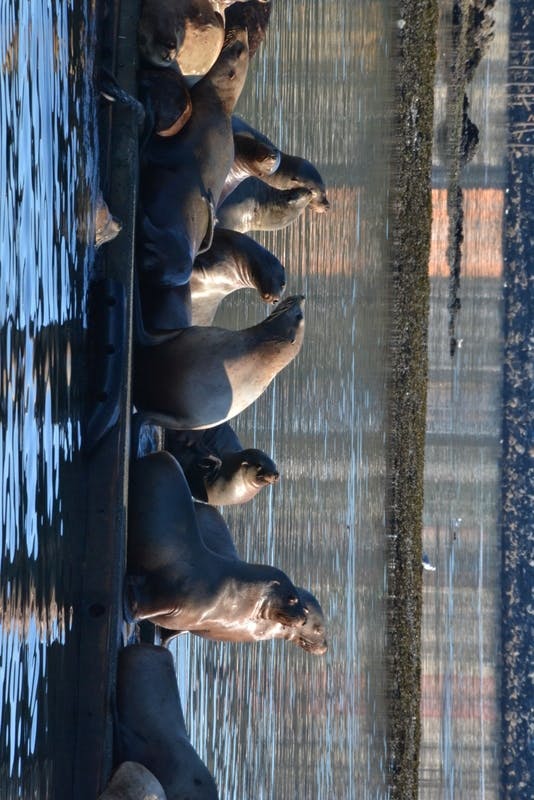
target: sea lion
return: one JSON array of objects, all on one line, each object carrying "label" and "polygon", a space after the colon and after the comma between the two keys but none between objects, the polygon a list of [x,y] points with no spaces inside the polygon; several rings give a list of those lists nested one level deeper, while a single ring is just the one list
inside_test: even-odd
[{"label": "sea lion", "polygon": [[300,350],[304,336],[304,319],[301,307],[304,296],[296,295],[281,301],[269,317],[258,324],[242,330],[232,331],[212,326],[207,327],[195,326],[161,337],[160,343],[147,344],[158,341],[157,337],[147,339],[135,349],[133,400],[144,421],[161,425],[166,428],[192,430],[212,427],[228,420],[240,413],[260,396],[278,373],[293,360]]},{"label": "sea lion", "polygon": [[253,138],[242,134],[234,134],[234,162],[227,176],[219,198],[218,205],[245,179],[253,176],[261,178],[268,177],[278,168],[280,161],[280,153],[277,148]]},{"label": "sea lion", "polygon": [[119,220],[112,216],[100,190],[99,189],[97,196],[95,212],[95,247],[98,248],[104,244],[114,239],[120,233],[122,226]]},{"label": "sea lion", "polygon": [[187,733],[179,696],[174,665],[170,652],[162,647],[144,643],[131,645],[121,650],[118,656],[116,697],[118,722],[117,729],[118,751],[121,758],[140,762],[157,778],[164,790],[167,800],[217,800],[218,794],[214,779],[192,746]]},{"label": "sea lion", "polygon": [[[258,176],[271,186],[280,189],[303,188],[309,189],[313,196],[308,208],[318,213],[322,213],[328,210],[330,206],[326,194],[326,190],[321,175],[313,164],[306,159],[280,151],[280,162],[277,169],[267,176]],[[249,138],[259,143],[276,147],[270,139],[239,116],[232,115],[232,126],[234,133],[234,137],[238,135]]]},{"label": "sea lion", "polygon": [[224,12],[220,13],[209,0],[144,0],[141,11],[138,27],[138,44],[141,55],[148,63],[158,67],[167,67],[172,64],[178,67],[184,78],[197,78],[206,74],[211,68],[220,54],[224,40]]},{"label": "sea lion", "polygon": [[[328,647],[325,632],[325,621],[321,607],[314,595],[305,589],[297,586],[297,591],[302,602],[308,613],[304,625],[298,626],[290,626],[266,620],[259,620],[253,625],[249,625],[245,631],[238,631],[232,641],[257,641],[278,638],[295,643],[310,654],[321,655],[325,653]],[[195,502],[194,507],[200,534],[206,547],[221,556],[236,561],[240,560],[230,532],[222,515],[213,506]],[[166,645],[177,635],[176,631],[160,629],[161,641]],[[216,636],[199,633],[204,638],[216,639]]]},{"label": "sea lion", "polygon": [[297,219],[313,199],[313,193],[304,187],[284,190],[276,189],[259,179],[251,177],[240,183],[218,208],[217,215],[218,224],[222,227],[245,233],[252,230],[278,230],[286,227]]},{"label": "sea lion", "polygon": [[234,158],[233,137],[230,116],[244,83],[248,65],[247,31],[233,31],[212,69],[190,92],[193,108],[190,120],[179,134],[170,137],[152,136],[143,150],[140,177],[140,204],[138,261],[141,283],[159,286],[179,286],[188,282],[196,255],[211,245],[215,218],[215,207]]},{"label": "sea lion", "polygon": [[[195,499],[215,505],[231,505],[247,502],[257,495],[261,489],[278,481],[279,475],[276,465],[267,454],[256,448],[243,449],[228,422],[207,431],[193,432],[167,431],[165,435],[165,449],[175,457],[182,467],[192,495]],[[224,444],[230,437],[226,431],[227,427],[235,437],[236,443],[231,449]],[[206,446],[206,437],[208,433],[212,434],[210,446]]]},{"label": "sea lion", "polygon": [[128,618],[147,619],[158,625],[175,630],[200,631],[221,640],[232,636],[263,619],[294,626],[305,623],[306,613],[293,585],[285,573],[275,567],[225,559],[207,549],[200,536],[190,491],[180,466],[174,457],[166,451],[158,451],[135,461],[130,469],[127,571],[125,586],[125,613]]},{"label": "sea lion", "polygon": [[294,188],[304,188],[312,191],[312,198],[308,206],[309,209],[318,213],[325,213],[330,207],[323,181],[320,174],[314,165],[307,159],[292,155],[281,153],[280,163],[275,172],[265,176],[261,176],[263,181],[271,186],[282,190]]},{"label": "sea lion", "polygon": [[[168,137],[176,135],[190,119],[192,111],[192,103],[189,91],[179,70],[171,66],[166,68],[145,66],[139,71],[138,82],[140,98],[145,108],[147,131],[145,135],[146,140],[153,133],[163,137]],[[145,142],[141,147],[144,151]]]},{"label": "sea lion", "polygon": [[198,256],[194,263],[190,281],[192,320],[193,325],[210,325],[223,298],[235,291],[246,288],[256,289],[263,301],[269,303],[277,303],[284,292],[286,281],[284,268],[278,259],[268,250],[246,235],[216,227],[212,246],[209,251]]},{"label": "sea lion", "polygon": [[167,800],[165,793],[160,783],[150,771],[141,764],[131,761],[124,761],[113,774],[104,792],[100,795],[98,800]]},{"label": "sea lion", "polygon": [[145,328],[153,332],[173,331],[191,326],[192,320],[191,288],[189,283],[177,287],[155,286],[149,283],[144,283],[140,292],[141,296],[142,321]]},{"label": "sea lion", "polygon": [[235,26],[246,27],[248,35],[249,47],[249,58],[253,57],[264,40],[270,17],[272,6],[270,0],[249,0],[246,2],[235,2],[226,9],[225,16],[225,24],[227,30]]}]

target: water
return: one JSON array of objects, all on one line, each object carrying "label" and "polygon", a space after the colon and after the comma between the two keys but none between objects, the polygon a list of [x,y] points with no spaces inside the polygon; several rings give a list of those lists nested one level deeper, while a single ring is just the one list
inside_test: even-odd
[{"label": "water", "polygon": [[[258,236],[286,265],[289,293],[305,293],[306,338],[298,359],[277,378],[273,386],[252,408],[235,420],[235,428],[245,445],[263,448],[275,458],[282,476],[280,483],[245,506],[223,509],[242,558],[281,566],[297,584],[316,592],[328,620],[329,652],[324,658],[313,658],[282,641],[239,647],[180,638],[177,644],[181,692],[196,747],[214,771],[224,798],[386,798],[385,693],[385,409],[388,282],[388,137],[391,88],[387,79],[391,29],[388,4],[363,2],[308,4],[290,3],[275,7],[267,40],[249,74],[246,96],[239,101],[238,112],[287,151],[312,159],[324,176],[333,210],[325,216],[306,213],[299,223],[278,235]],[[230,301],[216,321],[234,328],[254,323],[268,312],[250,292]]]},{"label": "water", "polygon": [[[464,239],[460,290],[461,308],[456,319],[456,336],[460,345],[454,357],[450,358],[447,305],[449,286],[446,258],[447,230],[445,191],[441,187],[440,159],[435,156],[434,223],[431,262],[431,296],[429,338],[429,389],[427,423],[423,545],[437,571],[424,574],[422,653],[422,733],[419,794],[421,798],[499,797],[501,745],[500,709],[501,587],[500,474],[502,402],[503,319],[502,278],[506,139],[506,71],[508,48],[508,3],[501,3],[495,8],[495,37],[469,88],[470,116],[480,129],[480,150],[461,176],[464,189]],[[444,83],[437,83],[436,125],[440,124],[444,111]],[[441,28],[442,43],[448,30]]]},{"label": "water", "polygon": [[51,673],[51,662],[60,667],[72,630],[72,605],[68,600],[69,568],[65,561],[65,542],[69,537],[65,475],[81,445],[81,405],[79,371],[72,361],[81,345],[84,310],[84,292],[90,253],[86,243],[91,234],[90,212],[94,193],[94,141],[86,118],[89,106],[88,86],[81,81],[82,58],[87,62],[86,22],[81,7],[74,18],[69,2],[2,2],[0,6],[0,135],[1,139],[0,180],[5,189],[0,211],[0,367],[2,394],[0,425],[0,513],[2,524],[1,577],[2,595],[0,683],[2,687],[0,737],[1,753],[0,796],[47,797],[55,780],[51,746],[46,737],[51,730],[57,673]]},{"label": "water", "polygon": [[[253,63],[239,112],[286,150],[312,159],[325,178],[333,211],[327,216],[306,216],[282,234],[259,237],[287,265],[289,293],[305,292],[306,339],[301,354],[258,402],[234,423],[244,445],[264,448],[279,464],[282,480],[246,506],[224,510],[242,558],[276,564],[318,595],[328,620],[329,653],[316,659],[281,641],[236,647],[182,636],[174,646],[181,693],[193,742],[216,776],[223,798],[387,798],[385,630],[386,620],[385,447],[388,317],[388,195],[392,113],[390,70],[396,26],[391,3],[365,0],[305,4],[289,0],[275,5],[267,41]],[[25,3],[21,0],[0,5],[0,177],[8,198],[0,207],[0,366],[2,385],[0,464],[2,483],[1,769],[0,797],[54,797],[59,782],[69,785],[72,745],[77,730],[70,680],[76,652],[78,549],[83,533],[83,484],[79,462],[85,290],[93,256],[91,243],[95,179],[92,98],[87,80],[92,68],[91,8],[67,2]],[[463,343],[451,363],[446,330],[446,281],[433,276],[429,421],[424,544],[438,570],[424,575],[422,795],[429,797],[496,797],[498,729],[496,697],[499,624],[497,512],[500,358],[500,272],[482,275],[475,261],[462,286],[464,303],[458,322]],[[500,225],[498,185],[499,141],[485,139],[469,180],[491,194],[472,195],[472,224],[486,214],[486,227],[466,236],[476,251]],[[251,292],[228,301],[217,322],[235,327],[254,323],[268,312]],[[502,80],[484,64],[471,108],[484,110],[481,130],[502,130],[493,122],[497,107],[488,90]]]}]

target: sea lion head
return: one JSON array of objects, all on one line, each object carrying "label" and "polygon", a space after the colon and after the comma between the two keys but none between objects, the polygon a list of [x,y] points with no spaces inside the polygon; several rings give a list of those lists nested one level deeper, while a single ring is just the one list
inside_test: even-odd
[{"label": "sea lion head", "polygon": [[104,793],[99,796],[98,800],[122,800],[129,797],[151,798],[149,800],[165,800],[166,796],[160,783],[150,771],[140,763],[125,760],[116,770],[113,774]]},{"label": "sea lion head", "polygon": [[252,264],[255,286],[263,301],[267,303],[278,303],[285,290],[286,284],[286,280],[285,269],[279,260],[265,248],[262,253],[262,257],[254,258],[254,263]]},{"label": "sea lion head", "polygon": [[313,194],[309,204],[309,208],[318,213],[324,213],[331,207],[327,198],[325,186],[320,173],[312,163],[306,159],[296,156],[285,156],[283,160],[284,162],[284,171],[287,171],[289,178],[287,182],[288,188],[293,187],[300,187],[308,190]]},{"label": "sea lion head", "polygon": [[279,475],[276,465],[263,451],[256,449],[247,449],[234,453],[224,454],[218,466],[214,466],[208,471],[204,472],[203,479],[208,502],[212,505],[228,505],[241,503],[250,500],[264,487],[278,481]]},{"label": "sea lion head", "polygon": [[250,448],[240,452],[241,464],[241,471],[247,483],[258,488],[275,483],[279,480],[279,473],[275,463],[263,451],[254,448]]},{"label": "sea lion head", "polygon": [[179,13],[173,3],[161,3],[154,0],[147,0],[143,5],[138,27],[138,45],[141,56],[148,62],[156,66],[166,67],[175,61],[179,49],[182,45],[185,33],[185,23],[183,13]]},{"label": "sea lion head", "polygon": [[265,619],[291,627],[304,625],[307,617],[307,611],[299,596],[298,591],[285,573],[274,567],[267,568],[270,574],[270,579],[266,581],[264,593],[259,614],[260,618]]},{"label": "sea lion head", "polygon": [[243,24],[247,27],[249,44],[250,58],[252,58],[263,41],[265,37],[266,31],[269,21],[272,7],[269,0],[258,0],[255,2],[233,2],[226,12],[225,16],[227,29],[239,24]]},{"label": "sea lion head", "polygon": [[275,309],[269,316],[265,322],[271,327],[274,335],[282,341],[288,341],[292,344],[296,344],[300,350],[302,344],[304,333],[304,317],[302,309],[305,299],[304,295],[295,295],[284,299],[279,303]]},{"label": "sea lion head", "polygon": [[246,28],[227,30],[224,44],[219,57],[207,76],[215,87],[227,113],[232,112],[243,88],[247,74],[249,61],[248,40]]},{"label": "sea lion head", "polygon": [[327,651],[328,646],[325,634],[325,621],[322,609],[315,596],[305,589],[298,587],[299,596],[307,612],[305,623],[298,628],[293,628],[291,639],[309,654],[322,655]]}]

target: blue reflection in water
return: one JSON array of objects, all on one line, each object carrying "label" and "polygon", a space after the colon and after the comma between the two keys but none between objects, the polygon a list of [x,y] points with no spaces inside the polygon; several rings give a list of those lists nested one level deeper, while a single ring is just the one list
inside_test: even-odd
[{"label": "blue reflection in water", "polygon": [[41,775],[52,768],[37,744],[39,737],[46,737],[49,646],[53,643],[64,644],[72,625],[72,611],[60,602],[64,524],[60,472],[80,447],[81,434],[77,402],[71,384],[73,346],[78,345],[71,322],[84,319],[83,301],[87,268],[93,251],[86,245],[92,234],[91,213],[96,171],[91,152],[92,123],[87,123],[90,94],[81,72],[87,24],[79,4],[74,18],[72,2],[20,2],[0,3],[0,184],[5,192],[0,208],[0,461],[1,576],[0,677],[2,692],[0,707],[0,796],[41,796],[50,779]]}]

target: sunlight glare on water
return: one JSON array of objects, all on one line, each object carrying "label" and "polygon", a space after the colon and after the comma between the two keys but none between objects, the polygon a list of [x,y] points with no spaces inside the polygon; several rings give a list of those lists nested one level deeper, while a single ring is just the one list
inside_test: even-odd
[{"label": "sunlight glare on water", "polygon": [[94,140],[88,145],[92,126],[80,124],[88,104],[87,85],[80,87],[77,57],[78,37],[84,38],[83,7],[72,16],[72,2],[14,2],[0,5],[0,182],[5,192],[0,208],[0,439],[2,616],[0,630],[0,681],[2,685],[0,743],[4,757],[0,775],[1,797],[49,796],[51,762],[45,755],[47,730],[49,647],[63,646],[71,625],[71,609],[63,605],[65,565],[61,542],[64,532],[63,503],[60,472],[81,446],[81,424],[76,390],[72,390],[68,364],[72,338],[79,336],[85,311],[83,299],[91,250],[88,246],[92,229],[90,210],[94,193]]}]

